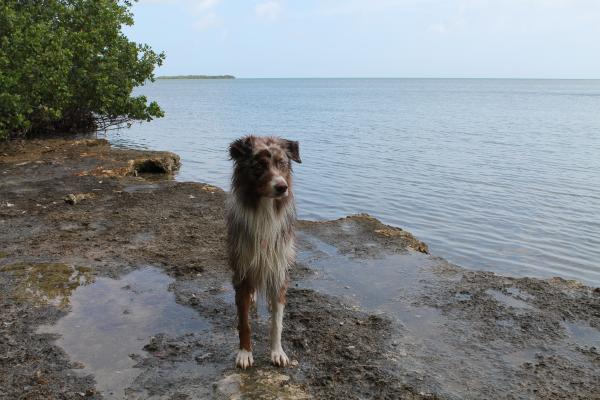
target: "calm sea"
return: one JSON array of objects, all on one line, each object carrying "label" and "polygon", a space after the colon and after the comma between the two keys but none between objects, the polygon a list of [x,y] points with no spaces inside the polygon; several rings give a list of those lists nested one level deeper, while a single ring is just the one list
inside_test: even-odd
[{"label": "calm sea", "polygon": [[116,145],[175,151],[182,156],[183,166],[178,179],[207,182],[228,189],[231,165],[226,151],[229,143],[242,134],[278,135],[300,141],[303,163],[295,168],[299,217],[307,219],[330,219],[365,211],[388,223],[408,230],[429,244],[432,253],[468,268],[487,270],[509,275],[572,278],[600,287],[600,81],[581,80],[327,79],[241,79],[233,80],[175,80],[152,83],[137,91],[160,103],[167,117],[108,135]]}]

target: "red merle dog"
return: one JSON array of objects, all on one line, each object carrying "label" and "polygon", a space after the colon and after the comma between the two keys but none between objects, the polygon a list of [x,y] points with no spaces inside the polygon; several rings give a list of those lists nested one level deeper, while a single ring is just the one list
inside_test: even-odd
[{"label": "red merle dog", "polygon": [[290,362],[281,345],[282,322],[288,278],[288,269],[295,260],[295,236],[294,229],[296,218],[294,199],[292,189],[292,161],[301,162],[298,142],[272,137],[247,136],[234,141],[230,146],[230,155],[234,163],[231,193],[228,206],[227,219],[229,264],[233,272],[233,283],[238,316],[238,326],[240,343],[236,361],[237,366],[244,369],[253,364],[249,318],[249,310],[252,299],[256,292],[265,295],[270,305],[271,313],[271,362],[278,366],[285,366]]}]

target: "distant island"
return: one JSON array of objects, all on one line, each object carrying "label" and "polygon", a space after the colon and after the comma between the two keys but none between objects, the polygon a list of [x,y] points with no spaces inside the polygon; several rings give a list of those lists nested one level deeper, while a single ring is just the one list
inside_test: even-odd
[{"label": "distant island", "polygon": [[208,75],[178,75],[176,76],[159,76],[155,79],[235,79],[235,76],[231,75],[218,75],[214,76]]}]

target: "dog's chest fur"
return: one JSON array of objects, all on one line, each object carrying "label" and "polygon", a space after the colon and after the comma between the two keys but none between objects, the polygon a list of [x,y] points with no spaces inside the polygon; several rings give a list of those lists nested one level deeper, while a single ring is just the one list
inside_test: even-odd
[{"label": "dog's chest fur", "polygon": [[234,270],[234,281],[249,279],[255,288],[261,291],[279,290],[285,283],[288,268],[295,258],[294,235],[295,210],[292,199],[288,199],[282,207],[276,209],[273,199],[262,198],[256,208],[245,207],[233,194],[229,199],[228,212],[228,235],[230,264]]}]

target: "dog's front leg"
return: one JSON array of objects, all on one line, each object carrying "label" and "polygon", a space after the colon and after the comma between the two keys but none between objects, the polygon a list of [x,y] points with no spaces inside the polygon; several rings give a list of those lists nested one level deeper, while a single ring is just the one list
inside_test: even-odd
[{"label": "dog's front leg", "polygon": [[279,366],[286,366],[289,364],[289,360],[282,348],[281,342],[281,338],[283,326],[283,315],[285,303],[286,287],[282,287],[279,291],[271,294],[271,359],[273,364]]},{"label": "dog's front leg", "polygon": [[235,286],[235,297],[237,309],[239,338],[240,344],[236,359],[236,366],[240,368],[245,369],[253,365],[253,359],[251,347],[251,334],[249,318],[249,312],[251,301],[251,297],[254,290],[249,284],[247,280],[243,280],[239,285]]}]

